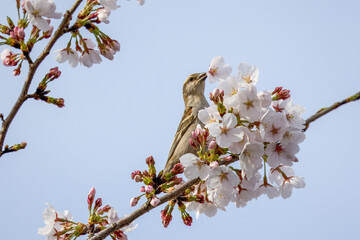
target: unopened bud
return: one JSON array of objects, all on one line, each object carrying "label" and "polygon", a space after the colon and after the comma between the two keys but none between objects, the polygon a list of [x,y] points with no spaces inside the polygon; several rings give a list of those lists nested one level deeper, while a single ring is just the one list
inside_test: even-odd
[{"label": "unopened bud", "polygon": [[197,148],[197,147],[193,139],[190,137],[189,140],[190,147],[191,145],[193,148]]},{"label": "unopened bud", "polygon": [[110,205],[105,205],[104,207],[99,209],[97,212],[99,215],[103,215],[102,214],[107,212],[113,207],[108,206]]},{"label": "unopened bud", "polygon": [[151,201],[150,202],[151,205],[155,207],[160,203],[160,199],[156,197],[153,197]]},{"label": "unopened bud", "polygon": [[64,107],[65,106],[64,103],[64,99],[63,98],[59,98],[58,100],[57,98],[55,104],[60,108]]},{"label": "unopened bud", "polygon": [[150,165],[154,165],[155,163],[154,158],[152,156],[148,156],[150,157],[146,158],[146,164],[150,166]]},{"label": "unopened bud", "polygon": [[17,76],[20,75],[21,71],[19,68],[17,68],[13,70],[13,76]]},{"label": "unopened bud", "polygon": [[211,140],[211,142],[209,144],[208,148],[209,150],[213,150],[216,146],[216,140],[215,139]]},{"label": "unopened bud", "polygon": [[134,179],[135,177],[136,176],[142,173],[138,170],[135,171],[131,173],[131,178]]},{"label": "unopened bud", "polygon": [[211,162],[209,166],[210,166],[211,169],[218,167],[218,165],[219,165],[217,161],[212,161],[214,162]]},{"label": "unopened bud", "polygon": [[174,176],[175,175],[180,174],[184,172],[184,168],[182,164],[180,163],[176,163],[178,164],[175,164],[171,172]]},{"label": "unopened bud", "polygon": [[89,191],[87,201],[89,208],[90,209],[93,203],[95,197],[96,191],[94,187]]},{"label": "unopened bud", "polygon": [[145,188],[145,192],[149,193],[153,192],[153,186],[151,185],[147,185]]},{"label": "unopened bud", "polygon": [[138,175],[137,174],[134,178],[135,182],[142,182],[143,179]]},{"label": "unopened bud", "polygon": [[220,91],[217,87],[216,89],[214,89],[212,93],[214,99],[215,98],[216,100],[216,97],[217,99],[220,93]]},{"label": "unopened bud", "polygon": [[196,131],[192,131],[192,137],[193,139],[197,139],[198,137],[198,135]]},{"label": "unopened bud", "polygon": [[94,211],[95,211],[100,207],[102,206],[102,198],[98,198],[95,202]]},{"label": "unopened bud", "polygon": [[132,199],[131,197],[130,204],[131,208],[132,207],[136,206],[139,200],[139,198],[137,198],[133,197]]},{"label": "unopened bud", "polygon": [[224,157],[223,160],[225,161],[229,161],[233,160],[232,156],[226,156],[228,157]]},{"label": "unopened bud", "polygon": [[140,192],[145,192],[145,187],[143,186],[140,187]]}]

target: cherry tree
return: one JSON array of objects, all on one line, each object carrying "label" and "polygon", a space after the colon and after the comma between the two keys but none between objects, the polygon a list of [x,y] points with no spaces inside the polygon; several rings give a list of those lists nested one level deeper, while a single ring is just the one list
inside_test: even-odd
[{"label": "cherry tree", "polygon": [[[123,210],[104,198],[98,196],[101,191],[100,187],[91,188],[86,201],[89,214],[88,219],[81,220],[67,210],[61,211],[49,204],[43,213],[44,226],[39,226],[38,233],[49,239],[74,239],[84,235],[89,239],[127,239],[127,232],[137,228],[136,222],[139,217],[156,208],[160,214],[159,220],[166,229],[177,216],[187,227],[195,224],[194,219],[204,215],[216,218],[218,213],[227,209],[230,204],[242,208],[254,201],[265,196],[270,199],[279,197],[286,199],[293,195],[296,188],[305,188],[305,179],[297,174],[296,167],[302,164],[298,157],[299,146],[305,139],[305,134],[311,123],[342,105],[360,99],[360,92],[319,110],[305,119],[304,115],[305,108],[297,104],[298,100],[292,99],[293,92],[282,86],[275,85],[269,89],[259,89],[258,84],[265,80],[260,76],[261,70],[255,65],[240,62],[236,67],[228,64],[222,56],[215,56],[206,63],[209,66],[198,71],[206,72],[207,84],[214,83],[208,99],[210,106],[199,111],[198,117],[203,124],[194,128],[189,144],[197,154],[188,153],[180,157],[180,163],[174,165],[170,172],[161,172],[163,165],[150,153],[142,162],[138,159],[127,160],[126,164],[137,162],[130,178],[139,183],[140,191],[134,191],[128,195],[116,188],[116,183],[111,188],[123,198],[127,197],[131,207],[139,207],[128,215],[119,215]],[[80,68],[89,70],[82,73],[84,79],[92,68],[105,64],[105,60],[112,60],[119,55],[121,39],[117,40],[103,30],[114,24],[110,18],[121,9],[117,0],[78,0],[64,12],[59,11],[56,2],[49,0],[26,0],[13,2],[19,14],[7,18],[7,23],[1,25],[2,45],[6,45],[1,53],[1,60],[4,66],[10,68],[15,79],[23,84],[20,94],[8,112],[1,113],[2,125],[0,136],[0,159],[14,158],[18,154],[25,154],[31,146],[31,140],[10,143],[7,137],[20,109],[24,108],[25,103],[35,100],[63,110],[68,100],[55,91],[57,82],[64,81],[62,66],[69,64],[68,70]],[[121,119],[142,117],[145,126],[147,117],[141,116],[142,107],[136,106],[140,115],[128,115],[126,109],[131,108],[134,100],[121,98],[122,92],[119,92],[119,101],[108,102],[122,113]],[[147,133],[137,134],[137,125],[133,125],[131,136],[119,136],[121,148],[118,158],[122,159],[122,153],[127,149],[126,145],[136,140],[136,144],[140,147],[142,135]],[[94,162],[96,167],[89,174],[90,179],[107,178],[105,173],[111,166],[103,166],[100,160]],[[118,144],[104,144],[95,147],[106,153],[109,148],[116,148]],[[121,89],[132,92],[135,99],[141,97],[136,94],[136,90],[143,87],[137,85],[134,73],[134,89]],[[100,96],[90,96],[82,101],[84,105],[91,105]],[[54,55],[57,64],[53,66],[45,65],[49,54]],[[165,110],[156,110],[155,116],[162,121],[168,121],[164,116]],[[44,139],[43,144],[51,144],[53,136],[46,136],[44,127],[42,135]],[[99,118],[99,127],[104,116],[92,112],[88,117]],[[70,188],[77,188],[75,184],[70,186],[65,186],[63,193]],[[55,177],[61,181],[61,175],[54,171]],[[94,147],[87,147],[87,151],[94,151]],[[61,122],[53,123],[53,127],[59,126]],[[145,1],[138,1],[138,5],[143,5]],[[113,77],[113,82],[122,76]],[[120,124],[116,128],[128,127]],[[109,28],[109,34],[116,29]],[[84,158],[83,165],[89,164]],[[76,149],[81,143],[71,147]],[[88,190],[83,189],[84,197]],[[53,109],[48,109],[50,115]],[[104,83],[111,86],[111,82]]]}]

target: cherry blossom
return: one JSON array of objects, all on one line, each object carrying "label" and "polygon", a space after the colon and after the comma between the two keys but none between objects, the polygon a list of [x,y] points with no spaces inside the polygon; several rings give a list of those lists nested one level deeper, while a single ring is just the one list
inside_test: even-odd
[{"label": "cherry blossom", "polygon": [[104,22],[102,23],[108,24],[110,21],[108,19],[111,13],[111,11],[105,8],[102,8],[97,10],[97,14],[99,21]]},{"label": "cherry blossom", "polygon": [[54,11],[56,11],[56,6],[53,0],[34,0],[32,1],[28,0],[24,0],[24,7],[27,12],[27,16],[29,21],[35,26],[41,30],[41,31],[46,32],[50,31],[51,28],[49,22],[42,17],[44,17],[57,19],[61,18],[62,14]]},{"label": "cherry blossom", "polygon": [[229,167],[223,165],[215,168],[210,171],[209,177],[206,181],[206,184],[208,188],[213,189],[218,189],[216,190],[223,192],[225,191],[229,192],[233,192],[234,188],[240,183],[240,179],[239,178]]},{"label": "cherry blossom", "polygon": [[198,157],[191,153],[188,153],[180,157],[180,161],[183,166],[185,167],[184,174],[188,179],[194,179],[199,177],[202,180],[206,180],[209,175],[210,167],[203,162]]},{"label": "cherry blossom", "polygon": [[208,125],[209,130],[210,134],[214,137],[216,137],[216,141],[219,146],[223,148],[225,148],[230,147],[233,142],[238,142],[242,140],[244,135],[240,128],[236,128],[237,123],[237,119],[235,115],[231,113],[228,113],[223,116],[222,120],[222,124],[218,123],[219,122],[214,122]]},{"label": "cherry blossom", "polygon": [[55,57],[55,60],[60,63],[62,63],[68,61],[71,67],[75,67],[78,65],[79,61],[79,56],[77,52],[70,48],[66,48],[55,51],[57,52],[57,53]]},{"label": "cherry blossom", "polygon": [[247,63],[240,63],[238,66],[238,77],[240,80],[243,87],[246,87],[255,85],[257,83],[259,76],[259,69],[255,66],[256,65],[252,66]]},{"label": "cherry blossom", "polygon": [[79,59],[80,63],[87,67],[91,67],[94,64],[99,64],[102,60],[100,56],[100,52],[94,49],[96,45],[89,39],[84,39],[86,46],[87,49],[83,52]]},{"label": "cherry blossom", "polygon": [[117,4],[117,0],[98,0],[101,5],[103,5],[105,9],[110,10],[115,10],[121,7],[118,5]]},{"label": "cherry blossom", "polygon": [[291,142],[284,146],[279,143],[272,143],[268,145],[264,153],[268,156],[267,161],[267,162],[269,166],[275,168],[282,164],[287,166],[291,166],[293,163],[297,161],[297,159],[294,155],[299,152],[299,146],[295,143]]},{"label": "cherry blossom", "polygon": [[54,221],[58,218],[66,219],[70,221],[72,221],[73,218],[69,211],[65,210],[63,214],[56,211],[52,205],[48,203],[47,202],[48,207],[43,212],[43,219],[46,226],[38,229],[38,234],[41,235],[46,236],[48,240],[55,240],[58,238],[57,237],[53,235],[57,233],[55,232],[61,231],[63,227],[60,223],[61,222]]},{"label": "cherry blossom", "polygon": [[251,178],[262,166],[262,161],[261,157],[263,156],[264,152],[264,146],[262,143],[258,142],[248,142],[244,147],[244,148],[240,155],[240,160],[239,160],[242,171],[243,178],[245,175],[249,178]]},{"label": "cherry blossom", "polygon": [[230,65],[226,64],[224,59],[222,56],[218,56],[218,57],[213,58],[211,62],[209,67],[209,71],[207,73],[207,77],[210,83],[211,83],[226,79],[226,77],[230,75],[232,71],[232,69]]},{"label": "cherry blossom", "polygon": [[282,138],[286,131],[286,125],[287,127],[286,118],[283,113],[276,112],[270,109],[269,109],[267,113],[262,117],[261,121],[260,132],[262,136],[264,141],[273,142],[279,141]]}]

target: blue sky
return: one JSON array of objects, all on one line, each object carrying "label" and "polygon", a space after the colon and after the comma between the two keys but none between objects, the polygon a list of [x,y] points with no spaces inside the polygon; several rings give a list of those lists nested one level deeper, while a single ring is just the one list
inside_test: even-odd
[{"label": "blue sky", "polygon": [[[145,158],[152,154],[159,168],[164,166],[170,145],[183,111],[182,84],[188,74],[206,71],[213,57],[221,55],[235,70],[239,61],[254,64],[260,68],[260,77],[257,87],[259,91],[280,86],[290,89],[295,103],[306,107],[305,119],[320,109],[360,91],[359,1],[298,1],[186,0],[180,1],[148,0],[142,8],[134,1],[119,1],[121,8],[111,13],[110,24],[102,26],[102,30],[120,42],[121,50],[112,62],[104,59],[102,63],[91,68],[79,67],[73,69],[67,64],[58,65],[52,53],[38,71],[32,87],[32,92],[49,68],[59,66],[63,76],[50,85],[51,96],[64,98],[66,107],[61,109],[41,102],[30,100],[25,103],[10,128],[5,144],[11,145],[25,140],[28,144],[26,149],[0,158],[0,221],[2,239],[45,239],[37,235],[37,229],[43,226],[42,213],[47,201],[59,211],[69,210],[79,222],[87,222],[86,196],[91,187],[95,187],[104,204],[111,204],[122,215],[132,211],[129,205],[130,198],[137,195],[140,185],[129,179],[132,171],[145,168]],[[236,237],[250,240],[265,239],[353,239],[360,234],[360,196],[357,182],[360,165],[358,149],[360,101],[344,106],[313,123],[306,133],[307,138],[300,146],[299,161],[294,167],[296,174],[305,177],[306,188],[293,191],[291,198],[270,200],[265,197],[252,201],[244,208],[228,207],[226,212],[219,212],[213,219],[203,216],[190,227],[184,226],[177,213],[167,229],[162,228],[159,208],[137,220],[139,228],[128,235],[129,239],[143,239],[147,237],[161,239],[207,238],[212,239]],[[0,66],[0,112],[6,115],[19,94],[25,74],[16,78],[11,75],[12,69]],[[0,9],[0,23],[6,23],[6,15],[16,18],[15,2]],[[71,1],[56,1],[59,11],[64,12],[71,5]],[[68,35],[54,46],[54,50],[65,47]],[[206,95],[217,85],[207,83]],[[40,46],[32,54],[33,58],[40,51]]]}]

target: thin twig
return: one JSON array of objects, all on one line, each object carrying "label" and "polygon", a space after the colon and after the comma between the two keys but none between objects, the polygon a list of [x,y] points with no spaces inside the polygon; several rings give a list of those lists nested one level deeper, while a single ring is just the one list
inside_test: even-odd
[{"label": "thin twig", "polygon": [[306,121],[304,130],[305,132],[308,128],[310,123],[316,120],[321,117],[330,112],[347,103],[359,100],[360,98],[360,92],[357,92],[357,93],[341,101],[337,102],[333,104],[329,107],[320,109],[320,110],[313,115],[309,117]]},{"label": "thin twig", "polygon": [[[89,240],[102,240],[104,239],[112,233],[117,230],[128,225],[136,219],[146,213],[155,208],[154,206],[150,205],[149,201],[145,203],[131,214],[115,223],[111,224],[110,226],[98,233],[93,236],[94,237],[89,238]],[[171,200],[176,198],[181,195],[184,191],[195,184],[196,184],[201,180],[198,178],[196,179],[190,180],[175,190],[161,197],[160,198],[160,203],[156,206],[159,206],[164,203]]]},{"label": "thin twig", "polygon": [[0,158],[4,152],[2,150],[7,132],[11,123],[24,102],[27,100],[27,94],[35,73],[38,67],[42,62],[49,54],[52,48],[58,39],[64,34],[64,30],[70,20],[72,15],[78,7],[83,0],[76,0],[73,6],[65,13],[62,21],[54,34],[42,52],[33,64],[31,60],[29,62],[29,71],[21,92],[16,102],[12,108],[9,114],[6,118],[2,123],[2,127],[0,133]]}]

